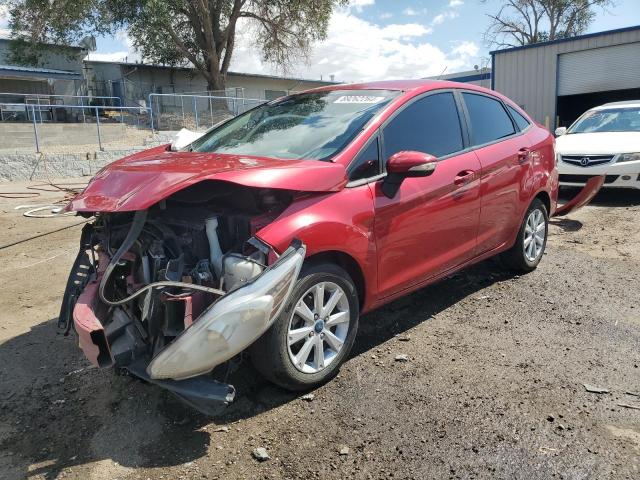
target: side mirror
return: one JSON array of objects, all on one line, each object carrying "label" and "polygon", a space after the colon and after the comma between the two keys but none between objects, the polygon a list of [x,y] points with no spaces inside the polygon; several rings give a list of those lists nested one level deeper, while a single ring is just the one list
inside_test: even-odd
[{"label": "side mirror", "polygon": [[387,161],[386,168],[387,174],[381,186],[383,194],[389,198],[394,197],[405,178],[414,177],[425,177],[430,175],[435,171],[437,164],[437,158],[429,154],[415,151],[400,151],[390,157]]},{"label": "side mirror", "polygon": [[559,127],[555,129],[555,133],[556,137],[562,136],[562,135],[566,134],[567,130],[567,128],[565,127]]}]

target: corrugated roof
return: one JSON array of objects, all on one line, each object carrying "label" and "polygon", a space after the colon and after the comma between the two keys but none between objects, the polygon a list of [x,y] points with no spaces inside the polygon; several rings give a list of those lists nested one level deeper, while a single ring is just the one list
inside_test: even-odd
[{"label": "corrugated roof", "polygon": [[612,34],[613,34],[636,30],[640,29],[640,24],[639,25],[633,26],[610,30],[585,34],[581,35],[537,43],[524,45],[495,50],[489,52],[492,56],[503,53],[526,49],[534,48],[578,40]]},{"label": "corrugated roof", "polygon": [[4,70],[22,72],[29,73],[52,74],[59,74],[66,75],[81,76],[81,74],[76,72],[63,70],[40,68],[26,66],[8,65],[4,65],[0,64],[0,70]]},{"label": "corrugated roof", "polygon": [[[274,75],[264,74],[245,73],[230,71],[226,75],[249,77],[272,79],[292,81],[307,82],[319,83],[328,85],[335,84],[339,84],[342,82],[335,81],[315,79],[288,77],[282,77]],[[149,64],[144,63],[94,60],[84,60],[85,63],[110,64],[130,67],[168,69],[194,71],[195,68],[187,66],[172,66]]]}]

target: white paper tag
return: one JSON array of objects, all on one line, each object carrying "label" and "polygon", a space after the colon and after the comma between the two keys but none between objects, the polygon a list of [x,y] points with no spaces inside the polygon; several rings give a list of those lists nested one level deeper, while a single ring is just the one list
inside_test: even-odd
[{"label": "white paper tag", "polygon": [[361,104],[374,104],[384,100],[385,97],[379,96],[352,95],[345,95],[337,98],[334,103]]}]

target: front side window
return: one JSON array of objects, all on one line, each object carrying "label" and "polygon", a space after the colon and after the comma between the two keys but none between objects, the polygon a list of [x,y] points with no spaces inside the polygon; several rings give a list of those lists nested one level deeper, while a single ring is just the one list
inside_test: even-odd
[{"label": "front side window", "polygon": [[480,145],[492,142],[511,135],[515,133],[515,129],[511,120],[500,101],[486,96],[468,93],[462,93],[470,119],[473,145]]},{"label": "front side window", "polygon": [[384,144],[384,156],[385,160],[399,151],[417,151],[430,154],[436,157],[442,157],[463,149],[462,133],[456,105],[453,94],[449,92],[429,95],[412,103],[405,108],[385,127],[383,132]]},{"label": "front side window", "polygon": [[349,166],[349,179],[352,181],[365,179],[373,177],[381,173],[380,166],[378,144],[378,139],[376,136],[363,151],[361,151]]},{"label": "front side window", "polygon": [[262,105],[239,116],[208,132],[189,147],[192,151],[230,154],[264,156],[280,159],[302,159],[327,160],[343,149],[365,126],[379,111],[402,92],[390,90],[332,90],[294,95],[271,103]]},{"label": "front side window", "polygon": [[627,131],[634,132],[640,132],[640,108],[612,108],[610,109],[588,111],[584,114],[571,126],[567,132],[568,134],[583,133],[612,132],[623,132]]}]

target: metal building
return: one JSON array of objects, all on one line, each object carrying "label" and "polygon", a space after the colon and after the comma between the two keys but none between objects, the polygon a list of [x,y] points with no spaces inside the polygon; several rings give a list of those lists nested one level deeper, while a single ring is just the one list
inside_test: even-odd
[{"label": "metal building", "polygon": [[445,80],[472,84],[487,88],[490,88],[491,84],[491,69],[484,67],[478,69],[463,71],[435,76],[430,77],[426,77],[426,79],[437,80]]},{"label": "metal building", "polygon": [[587,109],[609,102],[625,100],[640,100],[640,25],[631,27],[583,35],[575,37],[500,50],[492,51],[492,88],[514,100],[536,120],[551,129],[560,126],[568,126]]}]

